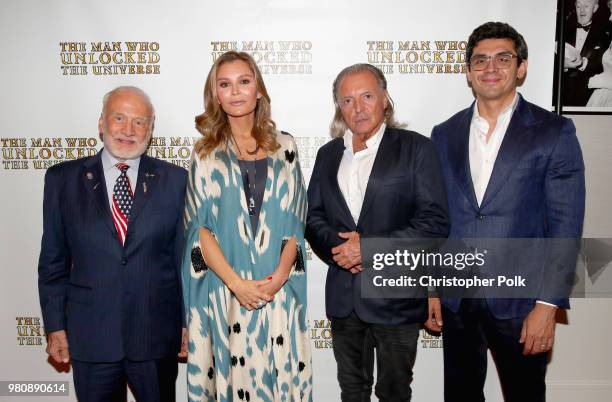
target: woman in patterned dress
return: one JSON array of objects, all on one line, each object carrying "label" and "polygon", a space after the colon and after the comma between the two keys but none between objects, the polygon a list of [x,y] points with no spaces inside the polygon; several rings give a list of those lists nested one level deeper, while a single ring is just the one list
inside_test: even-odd
[{"label": "woman in patterned dress", "polygon": [[256,63],[248,54],[231,51],[220,56],[211,68],[204,89],[205,113],[196,117],[196,125],[203,137],[195,144],[190,171],[186,203],[186,247],[183,263],[183,288],[188,326],[189,346],[187,375],[189,401],[312,401],[311,361],[306,312],[306,276],[304,259],[304,233],[306,209],[306,194],[297,156],[297,148],[292,136],[277,131],[270,117],[270,100]]},{"label": "woman in patterned dress", "polygon": [[589,107],[612,107],[612,41],[611,41],[607,50],[602,54],[602,60],[603,72],[595,75],[590,78],[588,84],[588,88],[595,88],[595,89],[586,106]]}]

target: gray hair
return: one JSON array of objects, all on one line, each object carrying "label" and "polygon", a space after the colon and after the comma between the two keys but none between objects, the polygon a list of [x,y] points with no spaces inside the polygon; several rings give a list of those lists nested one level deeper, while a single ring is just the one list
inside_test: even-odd
[{"label": "gray hair", "polygon": [[120,86],[113,89],[104,95],[102,102],[102,115],[104,115],[108,101],[112,95],[119,94],[117,93],[127,92],[135,94],[143,98],[145,102],[150,109],[151,113],[151,127],[153,127],[153,123],[155,119],[155,110],[153,105],[149,96],[146,92],[139,88],[135,86]]},{"label": "gray hair", "polygon": [[394,115],[394,103],[387,91],[387,81],[382,71],[378,68],[370,64],[364,63],[358,63],[345,68],[338,74],[333,83],[333,97],[335,108],[335,113],[330,128],[331,133],[334,138],[343,136],[348,127],[345,122],[342,115],[339,101],[338,100],[338,92],[341,83],[346,76],[362,72],[369,72],[376,78],[378,85],[386,94],[388,102],[385,112],[385,122],[388,127],[393,128],[401,128],[407,126],[396,121]]}]

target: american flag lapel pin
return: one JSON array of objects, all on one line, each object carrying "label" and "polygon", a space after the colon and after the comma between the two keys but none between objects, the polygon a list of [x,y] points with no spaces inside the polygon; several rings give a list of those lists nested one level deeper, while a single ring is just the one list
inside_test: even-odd
[{"label": "american flag lapel pin", "polygon": [[[93,181],[94,177],[93,173],[88,171],[87,173],[86,171],[86,178],[91,181],[92,179]],[[100,183],[101,182],[96,182],[93,186],[93,190],[96,190],[98,187]]]},{"label": "american flag lapel pin", "polygon": [[147,191],[147,183],[145,182],[143,182],[143,191],[146,195]]}]

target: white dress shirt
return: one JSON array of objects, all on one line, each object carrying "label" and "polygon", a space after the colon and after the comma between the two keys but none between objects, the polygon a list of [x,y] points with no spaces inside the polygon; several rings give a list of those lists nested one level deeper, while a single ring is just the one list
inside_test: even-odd
[{"label": "white dress shirt", "polygon": [[481,204],[492,173],[496,158],[510,122],[514,110],[518,101],[518,93],[516,93],[512,103],[506,108],[499,115],[494,129],[488,141],[486,137],[489,130],[489,125],[486,119],[481,117],[478,110],[478,102],[475,103],[470,127],[469,140],[469,156],[471,176],[478,204]]},{"label": "white dress shirt", "polygon": [[580,54],[584,45],[585,42],[588,35],[588,31],[581,27],[576,28],[576,33],[575,48],[578,54]]},{"label": "white dress shirt", "polygon": [[[469,155],[471,176],[478,204],[481,204],[492,173],[495,162],[500,148],[518,101],[518,93],[516,93],[512,103],[502,111],[498,117],[495,127],[487,143],[486,136],[489,129],[489,124],[485,119],[481,117],[478,111],[478,102],[475,103],[470,129],[469,138]],[[538,303],[556,307],[554,304],[549,303],[537,300]]]},{"label": "white dress shirt", "polygon": [[[116,166],[120,161],[114,157],[104,148],[101,157],[103,170],[109,203],[109,208],[112,204],[113,191],[115,183],[121,172]],[[140,157],[135,159],[125,160],[124,163],[130,166],[126,173],[128,177],[133,193],[135,192],[137,181]]]},{"label": "white dress shirt", "polygon": [[387,124],[383,123],[377,132],[366,141],[367,148],[356,153],[353,153],[353,138],[354,134],[348,129],[343,138],[345,148],[338,171],[337,178],[341,192],[348,206],[355,223],[357,223],[359,218],[367,186],[377,152]]}]

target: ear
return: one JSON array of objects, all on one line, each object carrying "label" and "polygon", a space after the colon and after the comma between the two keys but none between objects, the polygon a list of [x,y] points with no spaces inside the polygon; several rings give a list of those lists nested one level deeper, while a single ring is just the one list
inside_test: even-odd
[{"label": "ear", "polygon": [[103,115],[100,115],[99,121],[98,124],[98,128],[100,136],[101,137],[104,130],[104,124]]},{"label": "ear", "polygon": [[387,90],[385,90],[384,93],[384,98],[383,103],[384,101],[384,106],[383,110],[386,110],[388,106],[389,100],[389,95]]},{"label": "ear", "polygon": [[257,98],[258,100],[262,98],[262,95],[259,91],[257,94]]},{"label": "ear", "polygon": [[524,78],[526,74],[527,70],[528,62],[527,60],[522,60],[521,64],[518,66],[517,73],[517,79],[520,80]]}]

